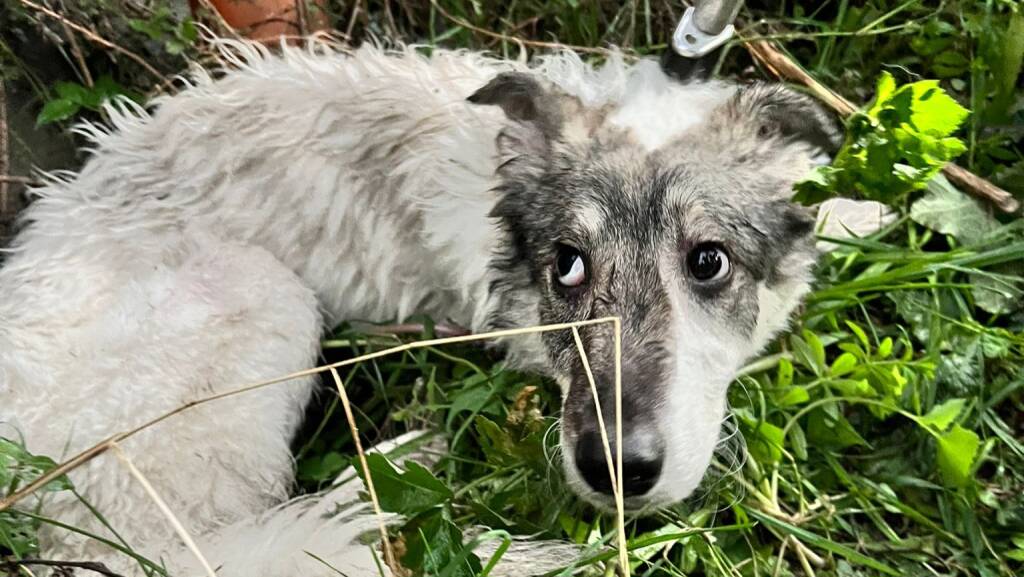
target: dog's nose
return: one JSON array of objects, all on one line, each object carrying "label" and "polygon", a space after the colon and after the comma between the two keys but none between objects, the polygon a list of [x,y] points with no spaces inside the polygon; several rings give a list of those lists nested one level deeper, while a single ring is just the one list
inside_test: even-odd
[{"label": "dog's nose", "polygon": [[[664,452],[656,437],[645,433],[625,434],[622,457],[624,496],[630,497],[644,495],[654,487],[660,476],[664,459]],[[589,431],[582,434],[578,440],[575,451],[576,467],[585,481],[593,490],[606,495],[613,495],[611,478],[604,448],[599,431]],[[616,455],[616,447],[613,435],[609,435],[609,441],[613,463]]]}]

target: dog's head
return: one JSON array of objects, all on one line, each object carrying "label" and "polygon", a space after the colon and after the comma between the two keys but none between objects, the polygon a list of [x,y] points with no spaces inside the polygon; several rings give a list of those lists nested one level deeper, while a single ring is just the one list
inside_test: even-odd
[{"label": "dog's head", "polygon": [[[627,507],[636,508],[668,504],[688,496],[702,479],[717,445],[726,407],[726,389],[745,361],[757,353],[784,326],[808,289],[814,257],[812,214],[791,201],[793,183],[807,175],[821,151],[838,145],[838,127],[811,99],[777,85],[762,84],[739,88],[717,85],[691,86],[669,83],[598,106],[590,106],[531,73],[503,73],[470,97],[471,103],[500,105],[509,121],[497,139],[501,198],[493,213],[505,234],[502,250],[493,261],[494,327],[563,323],[614,316],[621,318],[621,375],[624,481]],[[546,332],[534,342],[536,354],[564,389],[562,443],[569,480],[580,495],[600,505],[611,504],[611,482],[589,379],[572,331]],[[613,456],[615,452],[615,357],[613,325],[597,324],[578,329],[597,389]]]}]

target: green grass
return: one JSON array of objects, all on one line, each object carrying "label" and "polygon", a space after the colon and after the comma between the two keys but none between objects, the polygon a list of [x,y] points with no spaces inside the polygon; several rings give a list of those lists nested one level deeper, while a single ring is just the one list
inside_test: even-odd
[{"label": "green grass", "polygon": [[[703,486],[689,502],[627,524],[634,575],[789,576],[1010,576],[1024,573],[1024,314],[1020,309],[1024,268],[1024,225],[1013,217],[995,215],[940,180],[925,190],[881,184],[869,191],[902,215],[890,228],[869,239],[846,241],[820,261],[816,286],[791,333],[753,362],[730,390],[732,436]],[[490,560],[475,558],[462,530],[478,524],[507,532],[593,545],[578,564],[600,574],[613,559],[614,521],[576,500],[564,487],[557,464],[557,388],[541,379],[507,370],[497,355],[481,347],[416,350],[360,364],[341,376],[351,389],[364,444],[428,425],[442,431],[451,445],[433,471],[394,472],[376,460],[373,467],[430,496],[413,500],[400,488],[386,489],[387,506],[412,517],[394,536],[405,546],[409,568],[429,574],[465,575],[482,573]],[[1024,195],[1024,117],[1020,75],[1024,41],[1024,7],[1014,2],[845,1],[750,3],[741,15],[748,34],[775,38],[817,78],[858,104],[867,104],[883,71],[901,84],[931,78],[972,113],[956,135],[966,148],[957,162],[1020,196]],[[586,46],[623,45],[638,53],[660,52],[681,11],[680,3],[640,0],[625,2],[550,0],[499,2],[441,0],[431,2],[390,2],[390,19],[379,1],[352,25],[355,36],[391,35],[448,47],[463,46],[515,57],[521,48],[511,37]],[[313,491],[333,479],[352,457],[352,440],[335,397],[324,394],[295,445],[300,491]],[[341,326],[325,343],[325,358],[334,360],[393,345],[396,339],[366,335]],[[90,60],[96,77],[105,72],[124,87],[145,94],[153,84],[129,65]],[[764,77],[738,43],[724,51],[717,69],[726,76]],[[348,29],[352,6],[329,3],[329,13],[338,29]]]}]

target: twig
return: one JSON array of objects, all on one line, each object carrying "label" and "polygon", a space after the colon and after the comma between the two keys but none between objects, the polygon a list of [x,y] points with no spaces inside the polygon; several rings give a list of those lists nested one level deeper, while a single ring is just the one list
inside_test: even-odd
[{"label": "twig", "polygon": [[230,25],[216,8],[212,4],[210,0],[198,0],[201,5],[213,15],[214,18],[217,22],[218,26],[235,38],[241,40],[242,36]]},{"label": "twig", "polygon": [[11,571],[15,571],[19,567],[32,565],[53,567],[82,569],[103,575],[107,577],[123,577],[123,575],[113,572],[101,563],[86,561],[75,561],[49,560],[30,558],[24,558],[17,560],[11,560],[3,561],[0,566],[6,568]]},{"label": "twig", "polygon": [[217,577],[215,572],[183,525],[156,491],[150,482],[116,443],[110,443],[111,448],[117,457],[124,464],[131,474],[138,481],[145,491],[160,510],[187,547],[201,564],[209,577]]},{"label": "twig", "polygon": [[306,8],[305,0],[295,0],[296,17],[299,29],[300,35],[304,37],[308,36],[309,33],[308,16]]},{"label": "twig", "polygon": [[349,22],[345,32],[345,36],[350,42],[354,31],[355,26],[361,7],[361,3],[357,0],[353,4],[352,11],[349,17]]},{"label": "twig", "polygon": [[363,472],[370,499],[377,518],[386,565],[397,574],[399,567],[391,545],[383,515],[372,477],[360,439],[358,429],[345,388],[339,374],[335,368],[331,368],[330,371],[335,382],[352,435],[353,439]]},{"label": "twig", "polygon": [[398,30],[397,24],[391,8],[391,4],[389,0],[384,0],[384,8],[385,16],[391,38],[400,38],[401,36]]},{"label": "twig", "polygon": [[[846,117],[857,111],[857,107],[847,100],[813,78],[790,58],[778,50],[767,41],[759,40],[752,41],[741,38],[746,48],[754,58],[780,79],[785,79],[802,84],[813,94],[842,116]],[[1020,204],[1011,194],[986,180],[951,162],[944,166],[943,173],[955,185],[973,195],[991,202],[1005,213],[1013,213],[1019,210]]]},{"label": "twig", "polygon": [[431,339],[404,344],[351,358],[228,390],[220,393],[189,402],[143,423],[132,429],[115,434],[78,454],[45,473],[18,491],[0,500],[0,512],[5,510],[56,479],[74,470],[109,450],[112,446],[172,417],[200,405],[280,383],[318,374],[337,368],[412,350],[450,344],[500,338],[615,322],[618,317],[604,317],[598,319],[495,331],[462,336]]},{"label": "twig", "polygon": [[[0,185],[4,185],[0,190],[4,196],[0,197],[5,202],[0,202],[0,207],[6,207],[6,185],[10,183],[19,184],[24,184],[28,186],[40,186],[44,183],[30,177],[19,176],[0,174]],[[0,135],[0,168],[3,168],[5,161],[5,148],[7,144],[5,130],[2,106],[2,88],[0,88],[0,132],[5,133]]]},{"label": "twig", "polygon": [[[62,21],[61,24],[63,28],[64,32],[68,39],[72,53],[75,58],[81,73],[84,84],[88,87],[93,87],[93,79],[86,63],[80,46],[75,35],[65,21]],[[62,0],[61,9],[66,10]]]},{"label": "twig", "polygon": [[91,30],[72,21],[44,6],[35,3],[30,0],[19,0],[19,2],[25,6],[42,13],[61,22],[72,29],[81,33],[88,39],[95,43],[119,53],[131,59],[137,63],[158,79],[165,85],[169,85],[164,75],[150,65],[147,61],[137,54],[118,45],[100,36]]},{"label": "twig", "polygon": [[9,209],[8,204],[9,200],[8,196],[9,186],[9,182],[21,182],[5,175],[9,169],[9,147],[6,98],[5,81],[0,78],[0,217],[6,214]]}]

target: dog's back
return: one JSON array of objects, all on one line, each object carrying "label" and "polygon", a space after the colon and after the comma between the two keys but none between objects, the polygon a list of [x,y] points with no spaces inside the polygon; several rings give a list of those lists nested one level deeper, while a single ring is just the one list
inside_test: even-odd
[{"label": "dog's back", "polygon": [[[25,215],[26,224],[0,277],[0,415],[7,436],[23,436],[32,452],[63,458],[196,398],[313,366],[323,317],[388,319],[419,310],[473,319],[472,291],[482,290],[484,257],[475,272],[444,256],[455,245],[489,251],[492,231],[486,225],[499,111],[469,107],[463,99],[505,65],[473,56],[447,53],[428,59],[409,53],[397,57],[369,47],[350,55],[288,51],[283,58],[257,54],[254,46],[230,45],[225,53],[245,56],[238,68],[215,82],[200,71],[196,86],[161,101],[152,116],[134,108],[109,109],[113,128],[82,126],[97,150],[80,174],[51,180]],[[290,438],[299,422],[313,382],[307,378],[197,409],[132,437],[123,447],[194,534],[262,510],[286,497],[291,480]],[[139,550],[155,558],[176,541],[166,521],[112,455],[103,455],[70,475],[82,494]],[[44,512],[70,524],[110,536],[91,512],[66,493],[48,496]],[[63,558],[81,560],[109,554],[107,546],[59,530],[45,534],[50,547]]]}]

